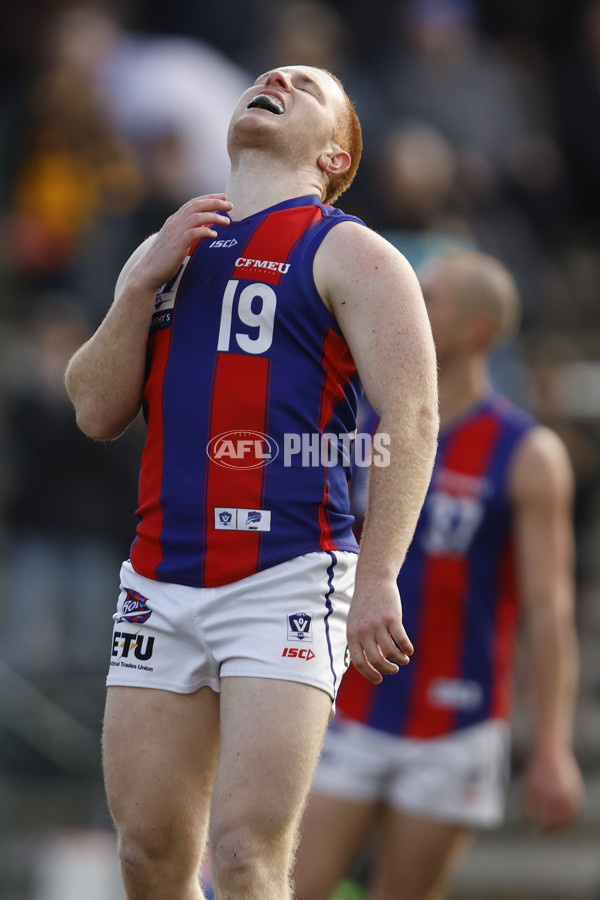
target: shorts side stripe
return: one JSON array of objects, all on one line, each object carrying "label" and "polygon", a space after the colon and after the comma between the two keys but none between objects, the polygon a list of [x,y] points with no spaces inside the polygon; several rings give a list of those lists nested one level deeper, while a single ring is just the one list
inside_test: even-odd
[{"label": "shorts side stripe", "polygon": [[329,618],[333,611],[333,607],[331,597],[335,590],[333,582],[334,576],[334,570],[338,561],[336,555],[330,551],[329,554],[332,561],[327,570],[328,580],[328,589],[324,599],[326,604],[327,610],[324,621],[331,669],[333,680],[333,691],[335,695],[338,678],[335,669],[329,627]]}]

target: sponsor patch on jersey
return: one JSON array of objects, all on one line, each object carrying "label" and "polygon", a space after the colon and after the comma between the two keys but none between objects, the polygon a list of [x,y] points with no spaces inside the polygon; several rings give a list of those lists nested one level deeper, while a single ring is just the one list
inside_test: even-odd
[{"label": "sponsor patch on jersey", "polygon": [[245,531],[271,531],[271,511],[267,510],[240,508],[224,508],[216,507],[214,510],[215,515],[214,526],[216,530]]},{"label": "sponsor patch on jersey", "polygon": [[[283,275],[288,273],[291,265],[283,261],[269,260],[263,260],[241,257],[237,259],[235,264],[237,268],[243,270],[251,270],[252,277],[268,272],[275,272]],[[248,277],[247,273],[244,277]]]},{"label": "sponsor patch on jersey", "polygon": [[475,681],[457,679],[437,678],[431,682],[428,692],[428,700],[434,706],[441,708],[454,709],[468,711],[478,709],[483,699],[482,687]]},{"label": "sponsor patch on jersey", "polygon": [[188,254],[175,275],[161,287],[157,294],[154,309],[151,326],[151,333],[171,326],[176,299],[183,276],[191,258]]},{"label": "sponsor patch on jersey", "polygon": [[287,616],[288,628],[288,640],[308,641],[312,642],[312,630],[311,626],[313,613],[303,612],[297,612]]},{"label": "sponsor patch on jersey", "polygon": [[143,624],[150,618],[152,611],[147,605],[147,599],[138,592],[131,589],[126,589],[126,597],[123,603],[120,616],[115,620],[119,623],[124,621],[130,623]]}]

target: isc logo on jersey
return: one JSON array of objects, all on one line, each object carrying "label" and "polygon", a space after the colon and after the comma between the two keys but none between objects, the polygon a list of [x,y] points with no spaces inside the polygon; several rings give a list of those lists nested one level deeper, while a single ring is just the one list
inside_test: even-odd
[{"label": "isc logo on jersey", "polygon": [[237,245],[237,240],[232,238],[233,239],[221,240],[214,240],[209,244],[209,248],[229,248],[233,247]]}]

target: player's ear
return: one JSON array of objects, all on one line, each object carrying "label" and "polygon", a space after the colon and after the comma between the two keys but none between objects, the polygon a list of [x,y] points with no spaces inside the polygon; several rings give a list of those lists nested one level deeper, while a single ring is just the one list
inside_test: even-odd
[{"label": "player's ear", "polygon": [[336,145],[330,151],[322,153],[317,160],[317,164],[322,170],[330,175],[340,175],[347,171],[351,165],[351,158],[347,151],[343,150]]}]

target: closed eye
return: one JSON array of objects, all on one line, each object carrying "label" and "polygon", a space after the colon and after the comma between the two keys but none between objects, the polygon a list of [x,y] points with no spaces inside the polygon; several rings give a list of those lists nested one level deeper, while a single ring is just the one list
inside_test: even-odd
[{"label": "closed eye", "polygon": [[296,85],[298,89],[309,93],[317,99],[321,103],[325,100],[320,88],[315,82],[307,78],[297,79]]}]

